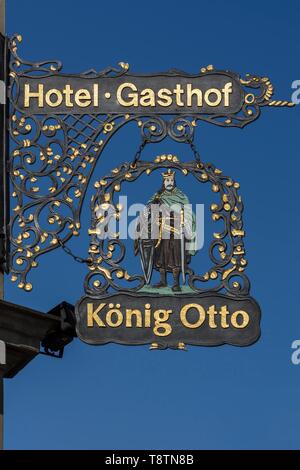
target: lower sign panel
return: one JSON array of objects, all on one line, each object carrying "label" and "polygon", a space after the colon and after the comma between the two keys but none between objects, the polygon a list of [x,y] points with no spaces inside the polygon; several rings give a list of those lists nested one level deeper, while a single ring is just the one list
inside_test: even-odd
[{"label": "lower sign panel", "polygon": [[221,294],[175,295],[147,295],[123,293],[104,296],[100,298],[84,297],[76,304],[76,327],[78,336],[82,341],[94,345],[98,344],[117,343],[127,345],[134,345],[151,344],[157,348],[184,348],[185,344],[204,346],[215,346],[225,344],[237,346],[248,346],[257,341],[260,335],[260,309],[256,301],[252,297],[236,298]]}]

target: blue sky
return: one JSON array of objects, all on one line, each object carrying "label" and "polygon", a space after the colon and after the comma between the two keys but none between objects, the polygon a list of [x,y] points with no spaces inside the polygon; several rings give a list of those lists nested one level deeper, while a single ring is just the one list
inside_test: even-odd
[{"label": "blue sky", "polygon": [[[164,449],[224,449],[299,448],[300,407],[299,402],[300,367],[291,363],[291,342],[300,338],[300,317],[297,299],[299,288],[298,276],[299,194],[299,107],[292,109],[264,109],[260,119],[244,129],[224,129],[204,123],[197,128],[196,142],[204,161],[211,161],[240,183],[245,209],[246,246],[249,263],[248,274],[252,283],[252,294],[262,307],[262,336],[259,342],[248,348],[221,347],[215,348],[190,347],[188,353],[169,351],[149,352],[148,347],[125,347],[114,345],[93,348],[76,340],[66,349],[63,361],[39,356],[15,378],[6,382],[6,439],[6,449]],[[217,0],[180,3],[153,0],[149,3],[132,0],[128,2],[117,0],[113,2],[54,0],[50,3],[12,0],[7,2],[7,34],[21,33],[24,38],[18,52],[28,60],[60,59],[66,72],[79,72],[93,68],[101,70],[120,61],[129,62],[132,72],[143,73],[178,68],[195,74],[202,66],[212,64],[217,68],[271,77],[277,99],[291,99],[291,81],[300,79],[299,60],[299,2],[253,1],[249,3]],[[31,278],[34,288],[30,294],[22,292],[7,279],[5,299],[46,312],[64,299],[74,304],[83,293],[84,266],[76,264],[59,249],[39,259],[40,265]],[[103,153],[92,180],[98,179],[119,163],[131,159],[139,143],[139,135],[137,129],[124,127],[112,140]],[[191,155],[189,149],[166,140],[145,150],[145,159],[161,153],[174,153],[188,160]],[[69,245],[83,257],[87,252],[89,215],[87,198],[83,212],[83,235]],[[155,188],[139,185],[138,191],[149,195]],[[205,193],[199,202],[209,203]]]}]

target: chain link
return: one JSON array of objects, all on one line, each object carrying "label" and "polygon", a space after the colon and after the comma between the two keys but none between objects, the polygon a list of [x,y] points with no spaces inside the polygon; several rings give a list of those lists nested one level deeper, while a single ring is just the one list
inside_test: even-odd
[{"label": "chain link", "polygon": [[141,153],[148,142],[145,140],[143,140],[138,149],[134,157],[132,164],[135,165],[138,160],[140,159]]},{"label": "chain link", "polygon": [[195,158],[197,162],[197,163],[201,163],[201,160],[200,155],[195,145],[191,139],[187,139],[189,140],[185,141],[189,144],[194,154]]},{"label": "chain link", "polygon": [[[199,152],[191,139],[187,139],[186,142],[186,143],[190,145],[191,148],[197,163],[201,163],[201,160]],[[141,153],[148,142],[147,140],[143,140],[138,149],[134,157],[132,164],[135,165],[138,160],[140,159]]]},{"label": "chain link", "polygon": [[74,254],[70,248],[66,246],[62,240],[58,237],[57,237],[59,245],[61,246],[64,252],[70,256],[77,262],[84,264],[91,264],[92,262],[91,258],[83,258],[79,256]]}]

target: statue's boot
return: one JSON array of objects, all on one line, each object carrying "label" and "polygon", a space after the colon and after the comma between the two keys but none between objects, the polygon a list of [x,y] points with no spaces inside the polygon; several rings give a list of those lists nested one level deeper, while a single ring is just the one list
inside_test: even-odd
[{"label": "statue's boot", "polygon": [[173,269],[172,274],[173,272],[173,276],[174,282],[172,287],[172,291],[175,292],[180,292],[182,290],[179,283],[180,269]]},{"label": "statue's boot", "polygon": [[160,288],[167,287],[166,272],[166,270],[162,269],[159,270],[160,274],[160,280],[156,285],[155,283],[152,287],[156,288]]}]

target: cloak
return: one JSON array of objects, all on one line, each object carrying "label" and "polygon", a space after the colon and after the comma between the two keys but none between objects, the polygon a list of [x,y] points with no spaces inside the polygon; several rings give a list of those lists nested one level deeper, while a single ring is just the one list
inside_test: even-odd
[{"label": "cloak", "polygon": [[196,254],[196,245],[197,247],[196,238],[196,220],[195,215],[193,212],[188,198],[179,188],[175,187],[173,190],[169,191],[165,190],[156,192],[150,199],[146,205],[156,204],[165,205],[165,206],[178,214],[180,214],[182,207],[184,210],[184,228],[186,236],[186,251],[192,256]]}]

